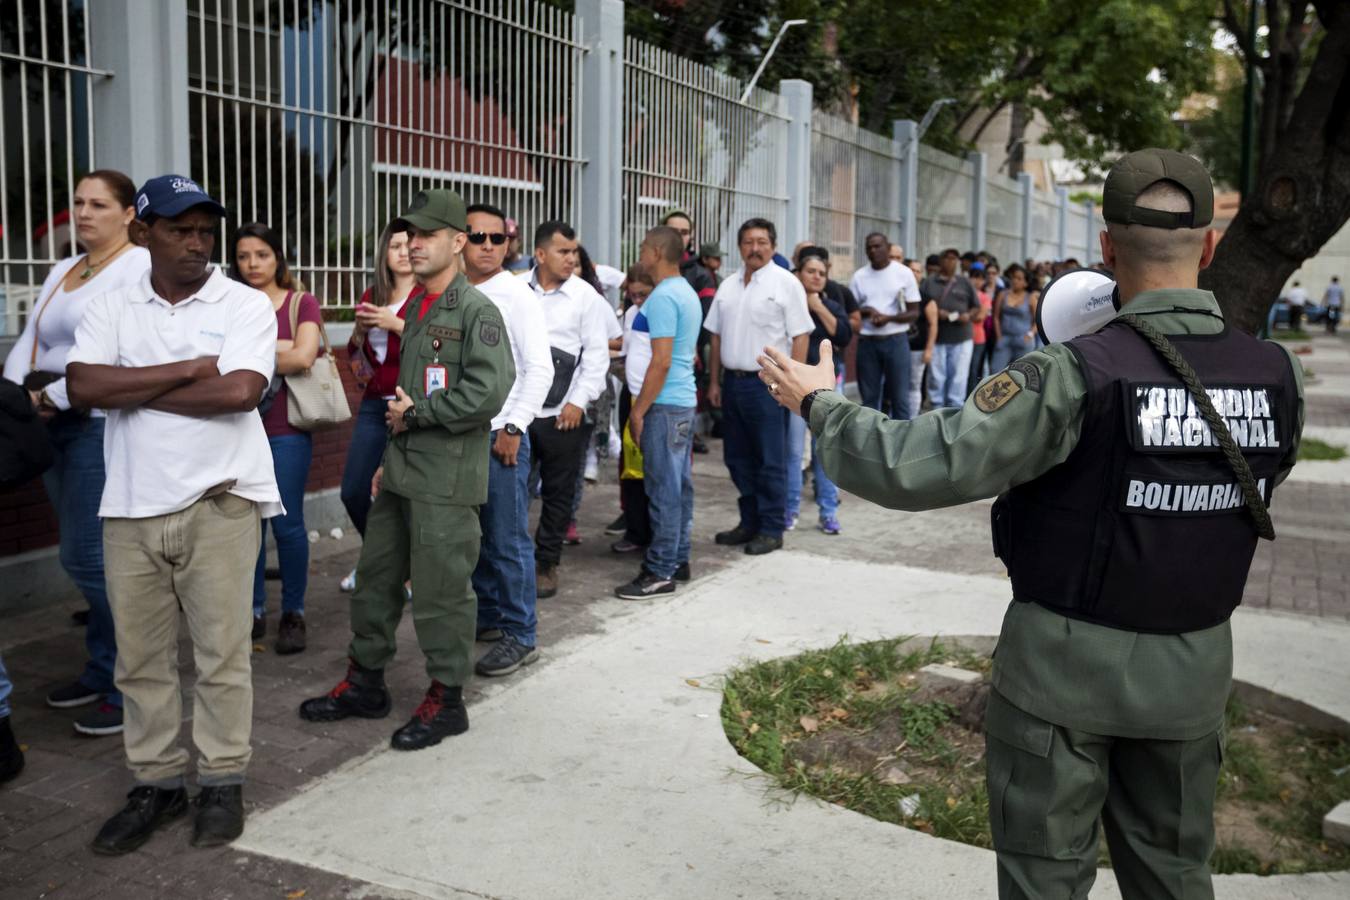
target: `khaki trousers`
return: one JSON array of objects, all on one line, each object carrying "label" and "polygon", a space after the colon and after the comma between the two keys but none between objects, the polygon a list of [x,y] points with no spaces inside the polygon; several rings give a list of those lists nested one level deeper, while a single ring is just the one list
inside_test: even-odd
[{"label": "khaki trousers", "polygon": [[187,768],[188,752],[178,744],[182,707],[178,668],[178,632],[180,603],[191,635],[197,674],[193,707],[193,741],[199,751],[198,776],[202,785],[240,784],[251,755],[251,613],[252,575],[260,543],[260,518],[257,504],[232,494],[223,493],[200,500],[180,512],[147,518],[108,518],[103,523],[106,579],[119,650],[114,678],[125,699],[124,740],[128,763],[137,783],[166,787],[181,785]]}]

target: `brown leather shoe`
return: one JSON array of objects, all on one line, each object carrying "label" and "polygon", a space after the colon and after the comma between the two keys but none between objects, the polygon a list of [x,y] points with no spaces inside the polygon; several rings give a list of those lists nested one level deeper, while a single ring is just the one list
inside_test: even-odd
[{"label": "brown leather shoe", "polygon": [[539,564],[536,569],[537,599],[547,599],[556,595],[558,588],[557,566]]},{"label": "brown leather shoe", "polygon": [[275,647],[276,653],[280,655],[287,655],[302,652],[306,647],[306,628],[303,614],[291,612],[282,614],[278,630],[278,636]]}]

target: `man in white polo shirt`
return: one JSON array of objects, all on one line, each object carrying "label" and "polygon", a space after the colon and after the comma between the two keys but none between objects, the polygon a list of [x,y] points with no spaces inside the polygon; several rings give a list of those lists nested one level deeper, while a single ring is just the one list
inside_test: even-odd
[{"label": "man in white polo shirt", "polygon": [[862,405],[875,409],[885,409],[893,419],[910,419],[920,411],[909,407],[909,389],[912,373],[907,330],[919,315],[920,295],[917,283],[910,269],[890,257],[891,244],[883,233],[875,232],[865,238],[865,251],[870,263],[855,272],[849,285],[861,309],[861,330],[856,359],[858,388]]},{"label": "man in white polo shirt", "polygon": [[542,409],[529,428],[529,440],[534,457],[538,460],[541,486],[541,509],[535,539],[537,596],[543,600],[556,595],[563,540],[572,514],[572,505],[589,430],[583,427],[584,410],[604,390],[609,361],[605,315],[612,315],[607,304],[591,286],[575,274],[578,256],[576,231],[563,221],[548,221],[536,228],[534,244],[536,264],[528,283],[542,302],[548,329],[553,375]]},{"label": "man in white polo shirt", "polygon": [[772,221],[751,217],[738,230],[738,247],[744,267],[726,278],[718,288],[704,326],[711,333],[709,403],[723,410],[724,459],[738,492],[740,521],[733,529],[716,534],[715,541],[722,545],[744,545],[747,554],[761,555],[780,548],[786,523],[786,413],[758,378],[758,356],[771,346],[799,361],[806,359],[809,335],[814,328],[801,282],[790,272],[773,263],[777,233]]},{"label": "man in white polo shirt", "polygon": [[107,585],[119,646],[115,680],[125,697],[125,749],[135,781],[127,806],[106,822],[91,845],[96,853],[123,854],[143,844],[159,825],[185,812],[188,753],[177,744],[182,712],[177,663],[179,609],[186,615],[197,668],[192,719],[200,791],[192,841],[198,847],[228,843],[243,830],[242,782],[251,754],[250,578],[260,543],[260,518],[282,514],[269,446],[256,407],[274,372],[277,321],[267,296],[208,265],[225,209],[188,178],[169,175],[148,180],[136,197],[137,216],[146,233],[152,269],[137,284],[94,298],[82,320],[68,362],[68,391],[78,406],[108,410],[105,444],[107,479],[101,502]]},{"label": "man in white polo shirt", "polygon": [[504,319],[517,375],[501,411],[492,419],[487,502],[480,508],[481,548],[471,580],[478,600],[477,640],[496,643],[476,664],[475,671],[483,676],[504,676],[536,660],[536,581],[534,548],[528,533],[529,476],[532,453],[527,430],[540,411],[554,375],[545,316],[540,300],[524,280],[504,270],[508,244],[505,212],[483,203],[467,207],[468,243],[462,255],[468,281],[494,303]]}]

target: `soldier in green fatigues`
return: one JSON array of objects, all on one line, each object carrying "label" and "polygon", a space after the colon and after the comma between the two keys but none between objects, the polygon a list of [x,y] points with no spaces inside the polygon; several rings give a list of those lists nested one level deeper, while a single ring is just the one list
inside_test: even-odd
[{"label": "soldier in green fatigues", "polygon": [[489,427],[513,385],[515,370],[503,319],[492,301],[469,284],[457,264],[466,239],[466,207],[458,195],[445,189],[419,192],[404,217],[409,233],[409,256],[420,285],[404,305],[407,324],[401,338],[399,382],[386,416],[391,436],[379,471],[351,604],[352,639],[348,675],[327,695],[303,702],[299,715],[310,721],[332,721],[353,716],[376,718],[389,714],[391,703],[382,672],[395,653],[395,631],[405,606],[404,583],[411,577],[417,593],[412,609],[418,641],[426,657],[431,685],[411,720],[392,735],[393,748],[415,751],[469,728],[461,691],[471,672],[477,605],[470,578],[479,554],[479,506],[486,502]]},{"label": "soldier in green fatigues", "polygon": [[[1008,566],[1014,593],[997,646],[986,723],[987,779],[1000,897],[1086,898],[1095,876],[1100,818],[1123,895],[1128,898],[1212,898],[1209,862],[1214,842],[1213,808],[1232,665],[1231,611],[1238,605],[1258,536],[1274,537],[1266,510],[1271,490],[1293,468],[1303,421],[1302,369],[1286,350],[1228,328],[1214,295],[1197,289],[1198,271],[1210,263],[1215,243],[1210,179],[1198,162],[1170,150],[1130,153],[1113,167],[1105,188],[1102,259],[1115,272],[1122,308],[1100,331],[1033,352],[983,382],[963,407],[896,422],[833,393],[833,364],[824,346],[819,366],[805,367],[766,350],[761,376],[783,405],[806,416],[828,475],[847,490],[888,507],[918,511],[1002,495],[995,505],[995,550]],[[1216,416],[1205,413],[1150,330],[1192,367]],[[1231,463],[1219,450],[1219,419],[1242,457]]]}]

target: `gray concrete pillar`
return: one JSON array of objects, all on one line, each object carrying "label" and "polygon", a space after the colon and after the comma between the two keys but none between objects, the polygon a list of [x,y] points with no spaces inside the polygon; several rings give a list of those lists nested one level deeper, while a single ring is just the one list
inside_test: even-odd
[{"label": "gray concrete pillar", "polygon": [[1033,233],[1034,216],[1033,215],[1034,185],[1032,177],[1029,173],[1024,172],[1019,174],[1017,179],[1021,190],[1020,211],[1020,225],[1021,233],[1020,254],[1023,261],[1032,255],[1036,237]]},{"label": "gray concrete pillar", "polygon": [[1095,222],[1095,205],[1093,201],[1089,200],[1084,202],[1085,218],[1085,240],[1086,250],[1085,257],[1079,262],[1085,267],[1090,267],[1099,255],[1096,223]]},{"label": "gray concrete pillar", "polygon": [[581,39],[587,50],[582,63],[581,84],[582,102],[581,155],[583,159],[577,230],[595,261],[617,266],[621,265],[622,214],[623,88],[624,4],[618,0],[577,0],[576,9]]},{"label": "gray concrete pillar", "polygon": [[1057,186],[1055,190],[1058,200],[1059,211],[1058,215],[1057,244],[1057,257],[1061,260],[1068,256],[1068,226],[1070,205],[1068,188],[1064,186]]},{"label": "gray concrete pillar", "polygon": [[900,231],[900,241],[907,257],[918,257],[923,252],[917,245],[918,140],[917,121],[907,120],[893,120],[893,138],[899,157],[898,197],[896,204],[899,213]]},{"label": "gray concrete pillar", "polygon": [[789,252],[798,242],[810,239],[811,181],[811,148],[813,97],[813,85],[809,82],[795,79],[779,82],[779,93],[783,97],[788,118],[788,137],[784,151],[786,155],[786,196],[787,200],[786,221],[778,223],[780,248]]},{"label": "gray concrete pillar", "polygon": [[968,154],[967,158],[972,164],[974,179],[971,200],[971,245],[968,249],[976,252],[985,249],[987,204],[987,154],[976,151]]}]

